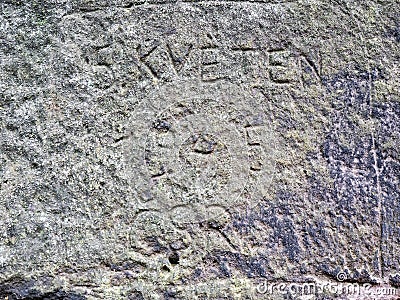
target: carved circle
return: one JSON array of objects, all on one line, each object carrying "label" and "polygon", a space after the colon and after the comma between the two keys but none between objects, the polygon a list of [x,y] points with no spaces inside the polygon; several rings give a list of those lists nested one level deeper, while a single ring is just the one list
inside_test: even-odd
[{"label": "carved circle", "polygon": [[137,200],[143,208],[156,210],[176,223],[199,222],[217,217],[215,214],[243,203],[242,193],[247,183],[250,172],[249,152],[247,127],[252,126],[263,116],[260,99],[237,86],[226,83],[205,84],[196,81],[175,83],[162,87],[139,104],[130,122],[132,135],[127,144],[126,153],[128,173]]}]

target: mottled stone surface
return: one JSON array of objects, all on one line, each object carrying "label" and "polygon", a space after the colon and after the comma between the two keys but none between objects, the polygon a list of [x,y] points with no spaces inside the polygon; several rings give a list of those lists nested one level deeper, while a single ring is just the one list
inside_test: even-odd
[{"label": "mottled stone surface", "polygon": [[[245,1],[89,0],[0,0],[0,229],[0,299],[296,299],[307,293],[317,299],[347,299],[354,295],[358,299],[397,299],[400,294],[400,139],[400,3],[396,0]],[[321,284],[328,288],[306,291],[304,284],[311,286]],[[355,291],[331,289],[334,285],[355,287]]]}]

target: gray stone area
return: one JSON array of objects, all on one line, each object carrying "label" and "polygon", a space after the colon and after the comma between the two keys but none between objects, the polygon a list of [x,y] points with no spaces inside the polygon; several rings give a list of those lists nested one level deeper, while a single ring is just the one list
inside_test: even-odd
[{"label": "gray stone area", "polygon": [[293,287],[322,284],[359,287],[360,291],[336,291],[325,288],[309,292],[310,299],[398,299],[400,291],[400,3],[396,0],[213,1],[43,0],[0,0],[0,299],[299,299],[307,291]]}]

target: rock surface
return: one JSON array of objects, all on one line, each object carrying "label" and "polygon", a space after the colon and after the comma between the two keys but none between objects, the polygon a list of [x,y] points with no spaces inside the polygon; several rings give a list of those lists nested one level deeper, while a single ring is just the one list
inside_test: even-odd
[{"label": "rock surface", "polygon": [[321,299],[373,298],[396,299],[400,293],[400,203],[400,3],[395,0],[260,0],[238,1],[96,0],[0,0],[0,240],[0,299],[296,299],[305,294]]}]

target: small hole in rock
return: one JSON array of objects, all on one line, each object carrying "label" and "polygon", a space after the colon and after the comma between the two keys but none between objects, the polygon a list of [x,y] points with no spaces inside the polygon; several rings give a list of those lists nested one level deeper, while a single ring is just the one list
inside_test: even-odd
[{"label": "small hole in rock", "polygon": [[179,257],[178,253],[175,252],[171,254],[168,259],[171,264],[174,265],[178,264],[179,262]]},{"label": "small hole in rock", "polygon": [[164,271],[165,271],[169,272],[170,270],[167,266],[163,266],[162,269]]}]

